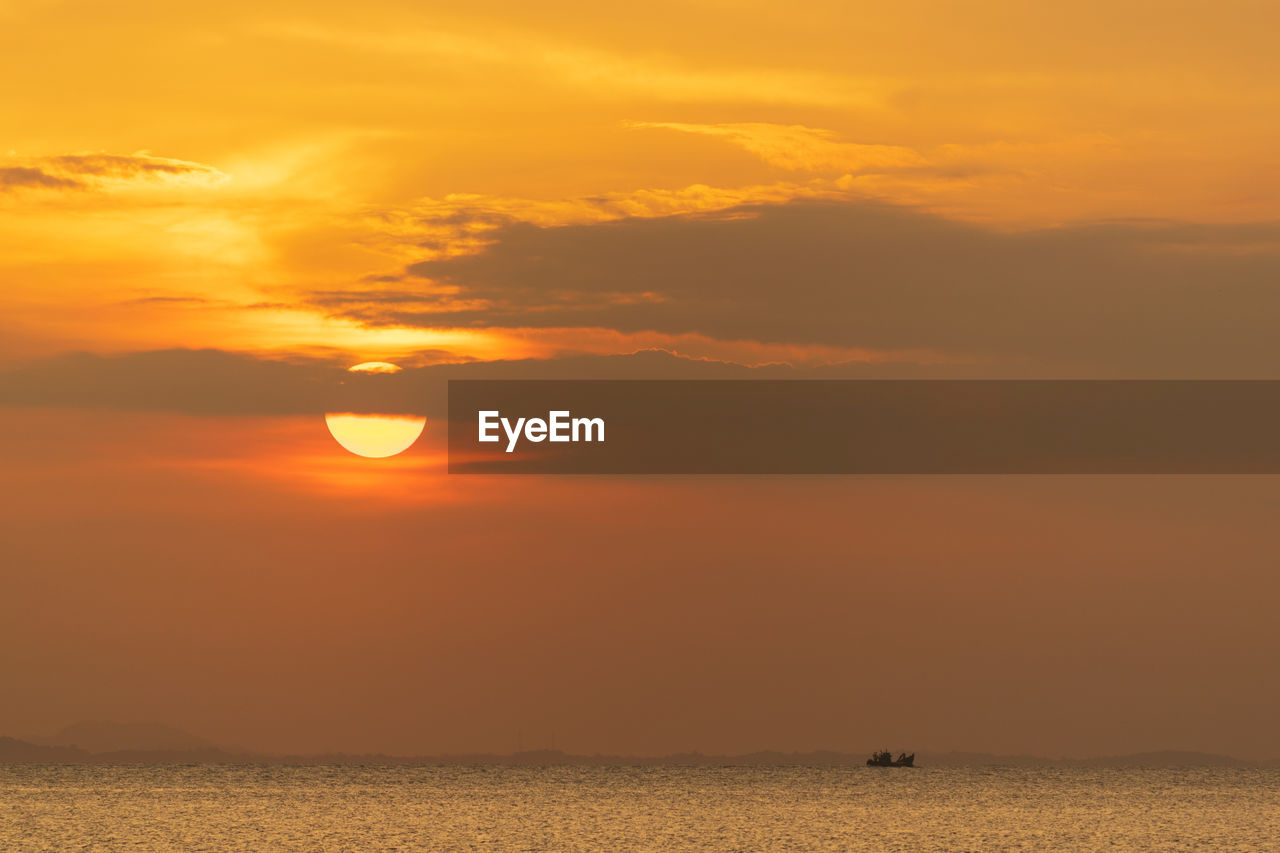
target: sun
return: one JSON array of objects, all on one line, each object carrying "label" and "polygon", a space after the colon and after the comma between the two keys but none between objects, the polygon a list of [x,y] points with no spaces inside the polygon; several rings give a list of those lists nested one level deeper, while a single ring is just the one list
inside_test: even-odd
[{"label": "sun", "polygon": [[[421,435],[426,425],[426,418],[414,415],[390,414],[370,414],[346,412],[332,412],[325,415],[326,424],[331,435],[346,450],[356,455],[367,458],[386,458],[403,452],[413,445]],[[349,368],[349,372],[362,373],[391,374],[401,370],[398,366],[384,362],[365,362]]]},{"label": "sun", "polygon": [[426,419],[422,417],[360,414],[352,413],[327,413],[325,418],[328,429],[338,443],[353,454],[368,458],[385,458],[399,454],[411,447],[424,431]]},{"label": "sun", "polygon": [[359,373],[388,374],[393,374],[398,372],[402,369],[397,365],[386,362],[364,362],[348,368],[348,372]]}]

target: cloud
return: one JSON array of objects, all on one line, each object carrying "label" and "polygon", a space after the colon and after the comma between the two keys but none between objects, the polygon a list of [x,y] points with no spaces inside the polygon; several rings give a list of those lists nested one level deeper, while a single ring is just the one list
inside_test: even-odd
[{"label": "cloud", "polygon": [[630,122],[629,127],[675,130],[679,132],[719,137],[758,156],[769,164],[793,170],[853,172],[897,170],[927,166],[929,162],[922,154],[910,148],[888,145],[852,143],[837,141],[833,131],[802,126],[765,123],[696,124],[668,122]]},{"label": "cloud", "polygon": [[63,407],[166,412],[204,416],[271,416],[320,415],[332,411],[407,413],[444,417],[449,379],[676,379],[965,377],[975,375],[973,367],[898,363],[853,363],[802,368],[781,364],[749,366],[723,361],[683,357],[657,349],[612,355],[576,355],[545,359],[521,359],[412,366],[413,359],[400,359],[403,369],[395,373],[349,373],[347,361],[337,358],[283,358],[212,349],[194,350],[172,349],[109,355],[74,353],[32,362],[0,372],[0,407]]},{"label": "cloud", "polygon": [[[663,217],[684,214],[708,214],[754,204],[781,203],[797,199],[832,199],[849,197],[836,181],[816,180],[805,182],[787,182],[731,188],[697,184],[677,189],[643,189],[556,200],[543,200],[462,193],[450,194],[440,198],[423,198],[408,206],[380,207],[362,211],[355,224],[362,233],[361,244],[408,263],[425,257],[439,258],[478,253],[489,245],[501,228],[524,223],[542,227],[607,222],[621,219]],[[383,273],[363,276],[365,282],[388,283],[400,280],[403,276]]]},{"label": "cloud", "polygon": [[127,179],[143,176],[198,176],[212,178],[226,178],[223,174],[213,167],[198,163],[154,156],[144,153],[129,155],[115,155],[107,153],[91,153],[62,155],[46,158],[45,162],[67,173],[93,177]]},{"label": "cloud", "polygon": [[703,335],[716,339],[938,352],[957,356],[1169,375],[1252,375],[1274,363],[1273,319],[1280,314],[1280,227],[1269,225],[1209,225],[1151,222],[1114,222],[1009,233],[883,204],[808,201],[779,205],[747,205],[715,212],[548,227],[514,221],[494,228],[480,252],[415,262],[394,288],[317,292],[312,301],[334,314],[375,326],[555,328],[602,328],[620,331]]},{"label": "cloud", "polygon": [[443,413],[445,382],[450,378],[628,378],[640,374],[652,378],[717,370],[714,363],[680,359],[664,354],[638,359],[623,357],[587,357],[557,361],[534,360],[408,367],[395,374],[348,373],[344,361],[312,358],[283,359],[206,348],[202,350],[161,350],[111,355],[75,353],[35,362],[0,372],[0,406],[61,406],[173,412],[196,415],[318,415],[330,411]]},{"label": "cloud", "polygon": [[341,364],[316,360],[280,360],[217,350],[163,350],[104,356],[86,353],[73,353],[30,363],[0,372],[0,406],[67,406],[169,411],[193,414],[297,414],[322,411],[344,377]]},{"label": "cloud", "polygon": [[193,162],[154,156],[146,152],[124,155],[96,152],[27,158],[19,165],[0,167],[0,189],[29,188],[82,190],[142,183],[169,183],[216,185],[228,181],[228,176],[211,166]]},{"label": "cloud", "polygon": [[83,186],[80,182],[69,178],[49,174],[41,169],[32,167],[0,167],[0,189],[23,188],[59,189],[79,188]]},{"label": "cloud", "polygon": [[481,36],[434,27],[428,30],[398,27],[393,32],[289,23],[259,27],[260,34],[280,41],[322,44],[329,52],[336,48],[371,56],[400,56],[413,68],[432,68],[442,61],[452,66],[472,64],[491,73],[517,72],[523,82],[537,81],[592,92],[657,99],[679,103],[736,103],[808,105],[844,109],[880,109],[896,87],[874,76],[802,69],[789,62],[777,67],[761,66],[758,58],[708,68],[704,55],[694,64],[649,51],[596,50],[570,41],[539,37],[526,30],[505,33],[489,24]]},{"label": "cloud", "polygon": [[193,306],[198,307],[222,304],[208,298],[185,295],[154,295],[127,299],[121,304],[137,305]]}]

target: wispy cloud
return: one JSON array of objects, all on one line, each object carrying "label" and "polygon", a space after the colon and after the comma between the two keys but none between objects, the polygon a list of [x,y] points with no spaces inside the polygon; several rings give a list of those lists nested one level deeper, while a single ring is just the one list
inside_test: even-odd
[{"label": "wispy cloud", "polygon": [[84,187],[81,182],[73,179],[51,174],[40,168],[24,166],[15,166],[11,167],[0,167],[0,189],[28,188],[49,189],[70,189]]},{"label": "wispy cloud", "polygon": [[854,143],[839,141],[835,132],[801,125],[785,125],[765,123],[696,124],[672,122],[628,122],[628,127],[659,129],[719,137],[758,156],[769,164],[792,170],[858,172],[869,170],[892,170],[924,166],[931,161],[911,148],[891,145]]},{"label": "wispy cloud", "polygon": [[86,152],[27,158],[11,158],[12,165],[0,166],[0,189],[84,190],[89,189],[111,189],[131,185],[199,185],[212,186],[227,182],[228,176],[214,167],[200,163],[156,156],[146,152],[123,155],[100,152]]},{"label": "wispy cloud", "polygon": [[256,28],[263,36],[295,42],[310,42],[375,56],[397,55],[422,66],[444,61],[518,70],[526,78],[532,75],[566,88],[654,98],[679,103],[723,103],[798,104],[836,108],[881,108],[895,89],[869,77],[799,69],[791,66],[772,68],[740,63],[711,67],[633,51],[607,50],[554,38],[531,38],[528,32],[505,33],[489,26],[483,35],[434,29],[384,31],[329,27],[281,21]]},{"label": "wispy cloud", "polygon": [[[545,200],[475,194],[452,194],[439,198],[423,198],[410,205],[369,207],[360,213],[356,223],[362,243],[404,263],[474,254],[492,243],[498,230],[521,224],[548,227],[683,215],[692,216],[738,215],[726,212],[748,205],[784,203],[795,200],[835,199],[848,197],[848,191],[832,180],[820,179],[803,182],[786,182],[738,187],[718,187],[699,184],[676,189],[642,189],[555,200]],[[365,281],[373,284],[399,281],[399,273],[366,275]]]}]

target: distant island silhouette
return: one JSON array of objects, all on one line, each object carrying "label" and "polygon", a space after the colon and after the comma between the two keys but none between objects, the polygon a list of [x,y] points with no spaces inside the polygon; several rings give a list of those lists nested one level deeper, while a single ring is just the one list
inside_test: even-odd
[{"label": "distant island silhouette", "polygon": [[[539,766],[642,766],[665,765],[706,766],[867,766],[866,753],[823,750],[804,752],[759,751],[731,756],[688,752],[656,756],[635,756],[616,754],[576,754],[553,749],[537,749],[504,754],[480,753],[397,755],[378,753],[346,753],[276,754],[227,748],[162,724],[146,723],[80,723],[48,736],[0,737],[0,764],[202,764],[369,765],[443,766],[448,765]],[[1160,768],[1184,766],[1217,767],[1280,767],[1280,759],[1249,761],[1222,754],[1169,750],[1087,758],[1061,758],[954,751],[933,753],[919,752],[918,763],[930,767],[1003,766],[1030,767],[1143,767]]]},{"label": "distant island silhouette", "polygon": [[212,742],[163,723],[146,722],[85,721],[68,726],[47,737],[28,736],[21,738],[37,745],[77,747],[92,753],[101,753],[121,751],[197,751],[217,748]]}]

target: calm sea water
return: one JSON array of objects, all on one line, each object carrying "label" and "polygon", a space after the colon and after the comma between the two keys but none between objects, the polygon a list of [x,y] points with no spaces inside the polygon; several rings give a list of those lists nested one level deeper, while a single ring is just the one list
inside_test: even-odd
[{"label": "calm sea water", "polygon": [[1204,769],[1160,770],[1013,769],[733,768],[542,768],[161,766],[0,766],[0,851],[546,851],[967,850],[1280,851],[1280,771]]}]

